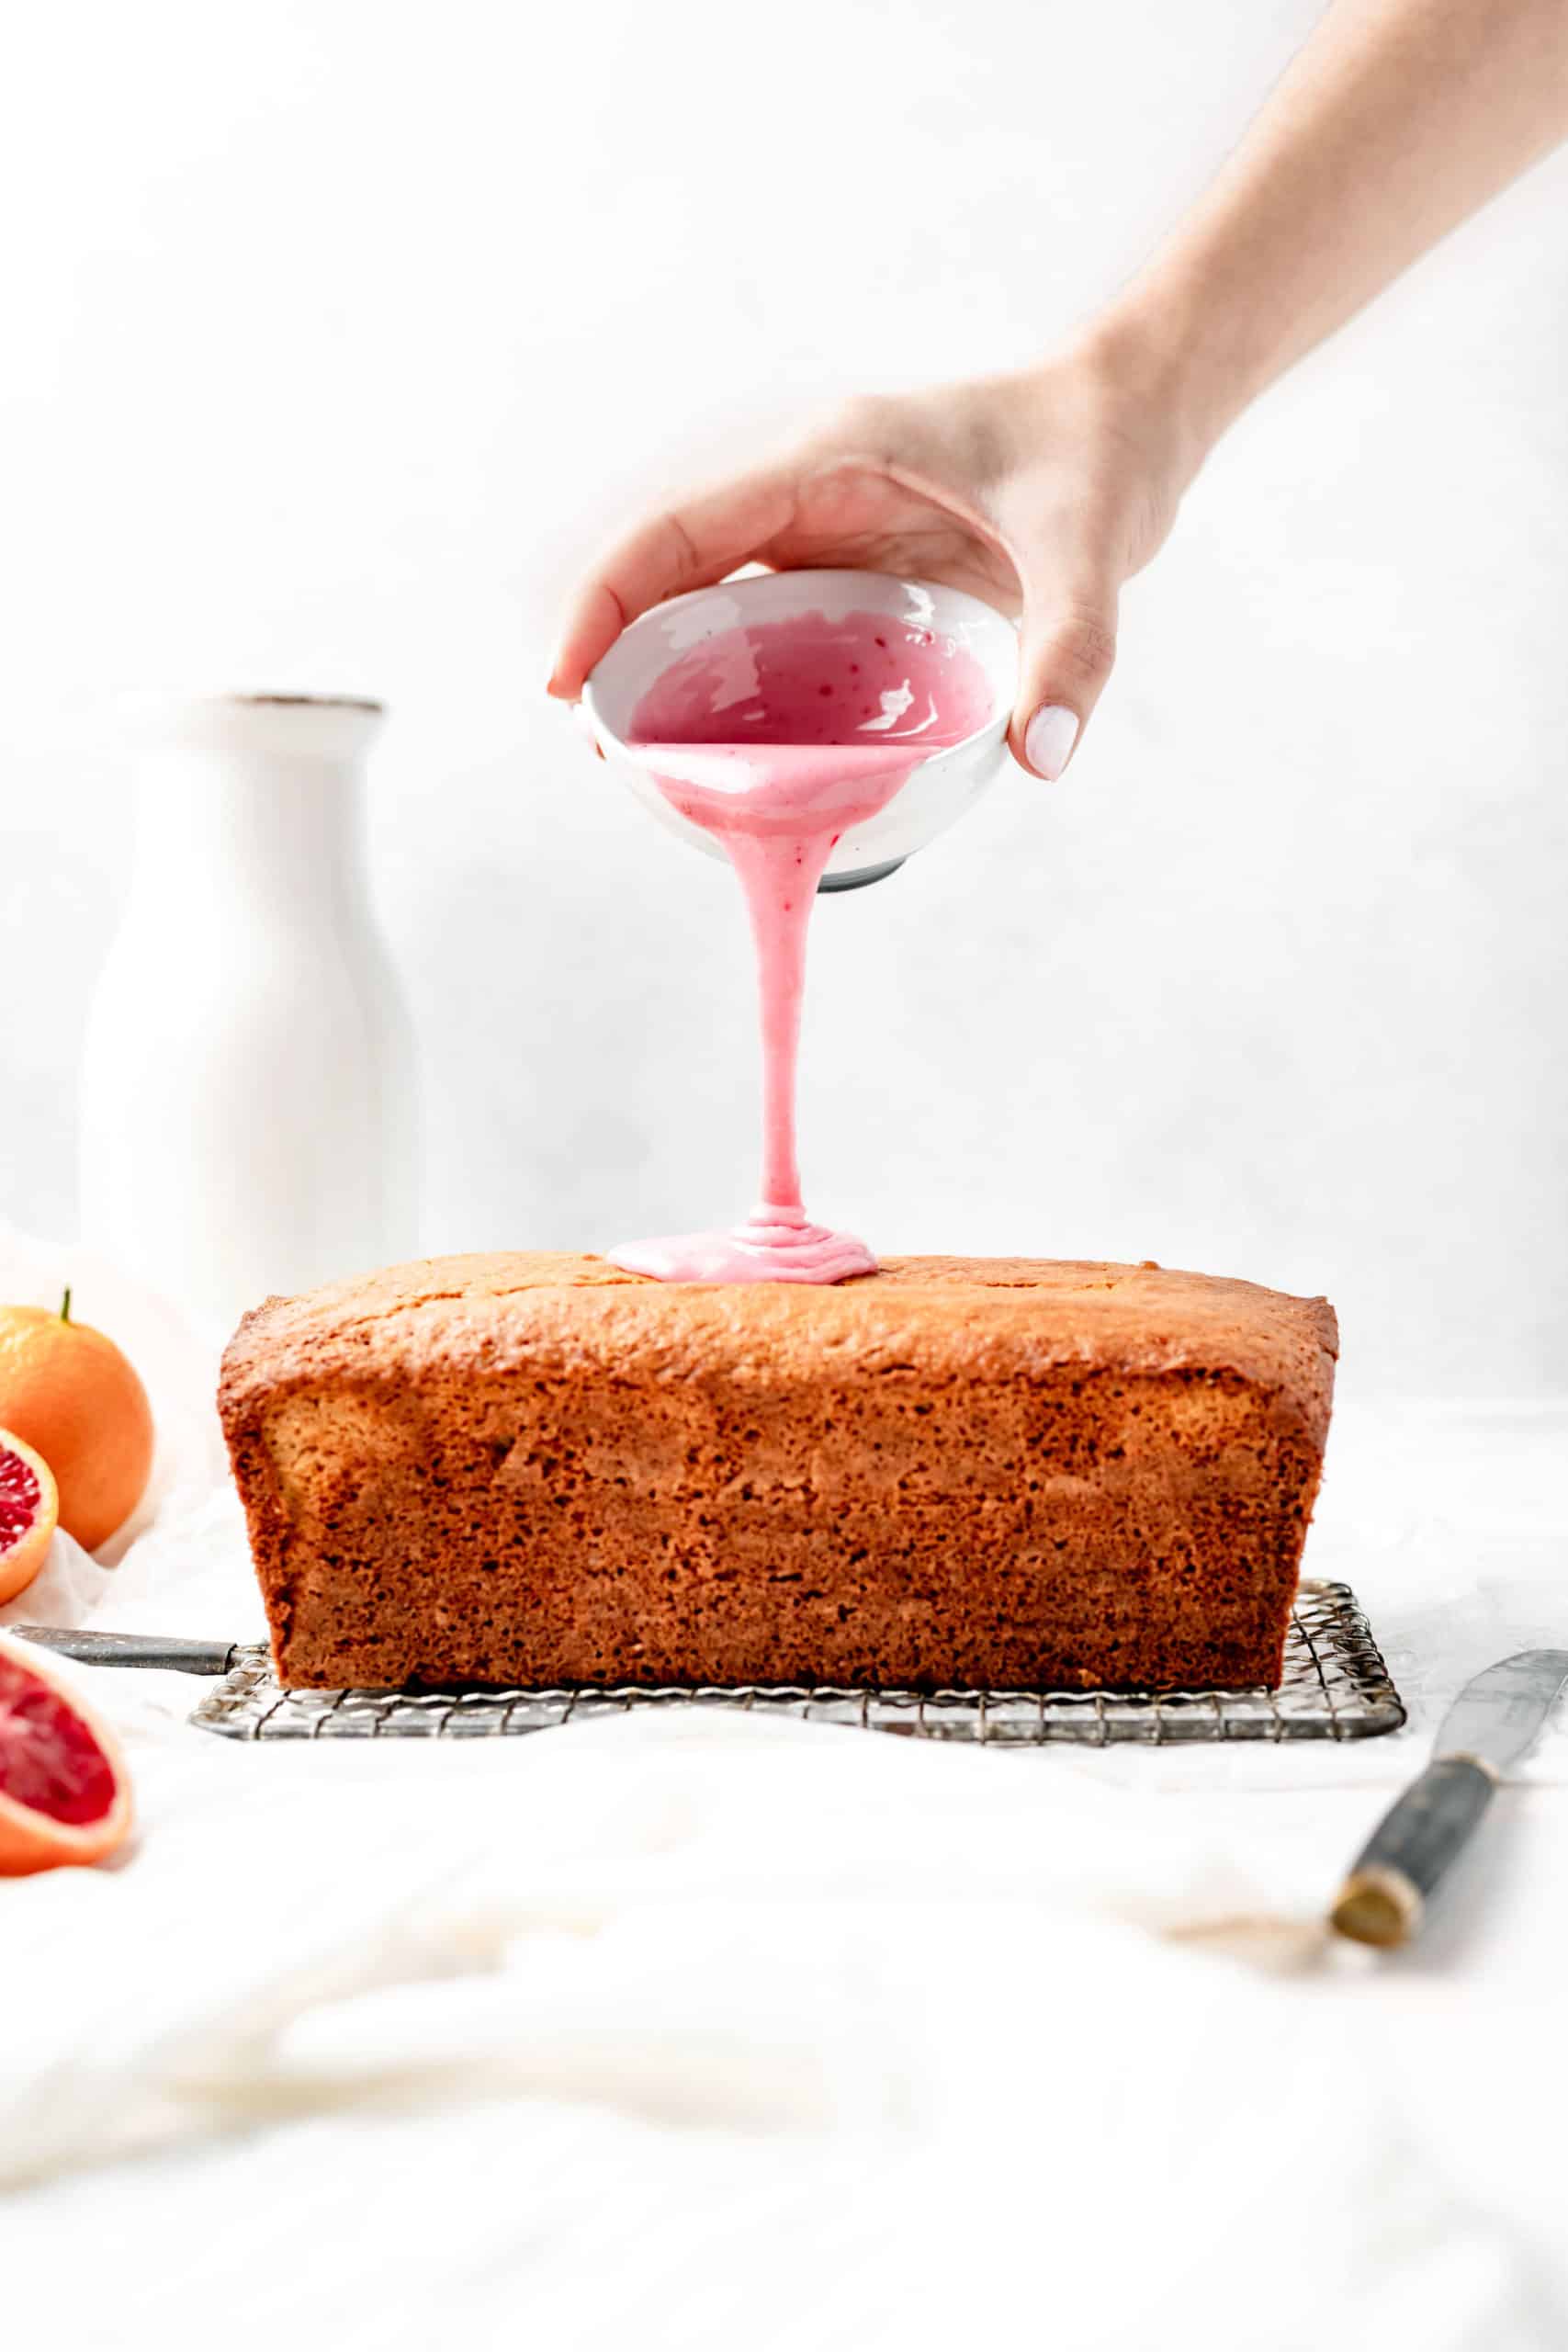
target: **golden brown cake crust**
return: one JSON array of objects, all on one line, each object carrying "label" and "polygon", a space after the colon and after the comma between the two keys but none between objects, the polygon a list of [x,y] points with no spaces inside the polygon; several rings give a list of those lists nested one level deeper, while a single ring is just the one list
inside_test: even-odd
[{"label": "golden brown cake crust", "polygon": [[454,1368],[470,1352],[489,1369],[502,1363],[624,1368],[629,1351],[667,1376],[703,1377],[720,1351],[739,1349],[748,1370],[783,1382],[818,1374],[826,1350],[896,1358],[903,1338],[918,1331],[922,1358],[954,1381],[1013,1376],[1029,1366],[1081,1363],[1145,1373],[1221,1365],[1248,1380],[1299,1393],[1304,1410],[1320,1405],[1325,1427],[1338,1326],[1326,1299],[1298,1299],[1247,1283],[1140,1265],[931,1256],[889,1259],[878,1273],[840,1284],[669,1285],[625,1272],[595,1255],[516,1251],[415,1261],[291,1299],[273,1299],[245,1317],[224,1358],[224,1396],[242,1394],[247,1381],[362,1369],[367,1349],[394,1332],[400,1358],[412,1363],[434,1351]]},{"label": "golden brown cake crust", "polygon": [[1331,1408],[1337,1327],[1331,1307],[1235,1281],[1098,1262],[909,1258],[837,1287],[660,1285],[587,1255],[510,1253],[428,1260],[263,1306],[246,1317],[226,1354],[220,1403],[283,1673],[301,1684],[461,1679],[513,1681],[801,1681],[1027,1687],[1275,1680]]}]

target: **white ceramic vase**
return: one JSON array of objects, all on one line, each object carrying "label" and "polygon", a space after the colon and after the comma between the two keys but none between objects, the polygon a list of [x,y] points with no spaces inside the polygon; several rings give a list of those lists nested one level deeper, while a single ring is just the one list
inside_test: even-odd
[{"label": "white ceramic vase", "polygon": [[129,900],[91,1007],[83,1072],[80,1133],[83,1239],[216,1332],[270,1294],[288,1294],[416,1253],[416,1125],[411,1033],[397,982],[372,914],[366,880],[362,820],[364,761],[383,718],[378,704],[304,697],[223,695],[164,705],[145,728]]}]

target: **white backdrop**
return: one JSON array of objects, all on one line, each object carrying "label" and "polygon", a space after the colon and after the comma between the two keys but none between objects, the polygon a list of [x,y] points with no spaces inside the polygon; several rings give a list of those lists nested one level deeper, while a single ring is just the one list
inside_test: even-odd
[{"label": "white backdrop", "polygon": [[[429,1247],[594,1244],[746,1205],[753,1152],[749,981],[729,877],[652,827],[541,695],[559,598],[581,559],[630,508],[837,396],[1021,361],[1110,288],[1206,175],[1316,14],[1313,1],[800,0],[769,14],[718,0],[592,0],[547,12],[488,1],[79,1],[11,31],[0,105],[0,198],[9,227],[1,397],[0,1214],[47,1233],[72,1229],[73,1063],[127,851],[126,758],[96,697],[124,683],[371,691],[394,707],[374,774],[372,855],[386,928],[406,974],[427,1069]],[[803,1108],[813,1204],[883,1246],[1156,1258],[1332,1295],[1345,1317],[1348,1371],[1371,1384],[1498,1392],[1568,1384],[1567,498],[1568,164],[1559,157],[1450,243],[1238,427],[1193,495],[1172,544],[1125,600],[1120,674],[1066,784],[1017,780],[892,882],[820,910]]]}]

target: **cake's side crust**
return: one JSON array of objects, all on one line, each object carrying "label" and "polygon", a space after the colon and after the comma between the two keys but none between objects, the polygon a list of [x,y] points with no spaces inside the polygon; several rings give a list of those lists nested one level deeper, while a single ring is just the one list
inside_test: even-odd
[{"label": "cake's side crust", "polygon": [[599,1261],[438,1261],[333,1301],[290,1301],[247,1320],[225,1367],[224,1421],[284,1679],[314,1687],[403,1681],[825,1682],[931,1687],[1176,1687],[1276,1681],[1327,1427],[1336,1333],[1325,1305],[1146,1269],[1022,1267],[987,1283],[953,1261],[917,1261],[793,1308],[788,1293],[675,1292],[592,1272]]}]

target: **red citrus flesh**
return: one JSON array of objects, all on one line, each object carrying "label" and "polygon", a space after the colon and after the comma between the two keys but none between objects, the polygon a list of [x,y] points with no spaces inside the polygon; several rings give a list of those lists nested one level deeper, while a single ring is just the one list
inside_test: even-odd
[{"label": "red citrus flesh", "polygon": [[29,1461],[7,1446],[0,1451],[0,1552],[8,1551],[31,1526],[38,1515],[42,1498],[39,1478]]},{"label": "red citrus flesh", "polygon": [[0,1636],[0,1875],[26,1873],[61,1864],[96,1861],[121,1841],[131,1822],[129,1783],[113,1737],[76,1696],[22,1645]]},{"label": "red citrus flesh", "polygon": [[44,1564],[58,1520],[58,1495],[54,1478],[43,1458],[10,1431],[0,1428],[0,1604],[13,1599],[29,1584]]},{"label": "red citrus flesh", "polygon": [[103,1817],[115,1799],[115,1775],[91,1731],[51,1686],[8,1657],[0,1656],[0,1791],[15,1804],[76,1826]]}]

